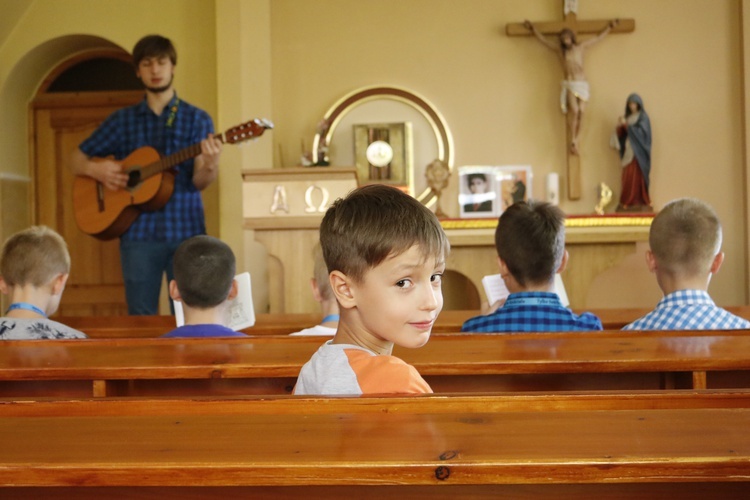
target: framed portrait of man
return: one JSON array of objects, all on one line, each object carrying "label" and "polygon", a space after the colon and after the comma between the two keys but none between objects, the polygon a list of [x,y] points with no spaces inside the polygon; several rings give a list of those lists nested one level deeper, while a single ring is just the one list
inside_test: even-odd
[{"label": "framed portrait of man", "polygon": [[521,201],[527,201],[531,198],[532,176],[532,170],[530,166],[464,166],[458,168],[459,176],[459,201],[461,218],[483,218],[498,217],[512,204]]},{"label": "framed portrait of man", "polygon": [[494,167],[466,166],[459,168],[459,194],[460,216],[464,218],[495,218],[498,212],[499,187]]}]

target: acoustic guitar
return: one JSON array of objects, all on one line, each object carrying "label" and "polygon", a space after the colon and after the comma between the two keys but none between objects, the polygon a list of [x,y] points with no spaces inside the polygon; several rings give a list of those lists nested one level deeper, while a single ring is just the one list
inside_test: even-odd
[{"label": "acoustic guitar", "polygon": [[[76,224],[85,233],[102,240],[108,240],[118,237],[127,230],[141,212],[158,210],[166,204],[173,193],[175,174],[173,167],[201,153],[200,142],[163,158],[153,147],[141,147],[130,154],[121,162],[123,170],[128,176],[127,188],[114,191],[106,188],[102,183],[88,176],[76,176],[73,185],[73,206]],[[261,136],[265,130],[273,128],[273,123],[264,119],[256,119],[229,129],[216,137],[224,143],[235,144]]]}]

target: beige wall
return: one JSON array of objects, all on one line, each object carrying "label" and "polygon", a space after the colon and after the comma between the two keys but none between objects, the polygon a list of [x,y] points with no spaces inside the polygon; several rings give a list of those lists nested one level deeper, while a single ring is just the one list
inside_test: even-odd
[{"label": "beige wall", "polygon": [[[533,192],[540,193],[546,173],[565,169],[564,120],[558,105],[561,69],[554,55],[533,39],[505,37],[504,26],[510,22],[558,20],[563,16],[561,0],[462,0],[381,0],[373,3],[347,0],[320,0],[313,2],[274,0],[271,7],[273,105],[274,119],[281,125],[274,133],[275,150],[282,148],[287,162],[298,157],[300,138],[312,139],[318,120],[340,96],[360,87],[375,84],[398,85],[420,93],[433,102],[444,115],[454,135],[457,166],[471,164],[530,164],[534,170]],[[579,19],[635,18],[635,33],[612,35],[586,52],[585,69],[593,90],[582,134],[583,198],[577,202],[564,201],[561,206],[570,214],[592,213],[596,202],[596,186],[603,180],[619,194],[620,172],[616,152],[607,146],[612,129],[629,93],[638,91],[650,116],[654,133],[652,196],[657,209],[675,197],[697,196],[713,204],[724,223],[727,261],[710,289],[719,304],[745,304],[747,271],[742,116],[740,2],[727,0],[580,0]],[[457,202],[443,205],[457,215]],[[623,286],[619,275],[609,287]]]},{"label": "beige wall", "polygon": [[[539,195],[546,173],[565,170],[564,120],[558,109],[560,67],[553,54],[531,38],[506,38],[503,28],[507,22],[560,20],[561,0],[377,0],[160,0],[158,10],[147,0],[30,0],[28,9],[3,10],[19,16],[15,23],[0,23],[0,159],[0,172],[28,176],[27,104],[44,75],[71,52],[99,44],[114,44],[127,49],[144,33],[160,32],[174,39],[180,54],[176,85],[182,97],[210,111],[219,130],[256,116],[272,118],[277,127],[258,141],[235,151],[226,148],[220,179],[207,198],[211,232],[227,240],[253,272],[257,309],[265,308],[265,253],[242,232],[240,170],[245,169],[293,166],[300,153],[300,140],[310,144],[318,121],[337,98],[360,87],[376,84],[398,85],[423,95],[435,104],[453,131],[457,166],[469,164],[530,164],[534,170],[533,190]],[[652,195],[657,208],[677,196],[698,196],[714,205],[725,225],[726,263],[710,289],[720,305],[747,303],[747,235],[741,0],[580,0],[580,19],[630,17],[636,19],[635,33],[611,36],[587,52],[585,70],[593,88],[582,136],[583,198],[578,202],[563,202],[562,207],[570,214],[591,213],[596,202],[595,186],[603,180],[619,192],[619,168],[615,152],[608,148],[608,138],[630,92],[640,92],[651,117],[654,134]],[[457,203],[445,203],[444,207],[456,215]],[[614,278],[611,286],[620,286],[627,275]]]},{"label": "beige wall", "polygon": [[[151,33],[160,33],[171,38],[178,49],[178,64],[176,86],[181,96],[192,103],[205,109],[214,116],[217,110],[216,45],[215,6],[212,0],[159,0],[159,11],[154,10],[154,2],[145,0],[25,0],[28,6],[24,11],[13,10],[7,11],[18,16],[13,24],[7,23],[0,25],[0,106],[3,111],[1,120],[3,133],[0,137],[0,171],[21,175],[29,175],[28,154],[28,106],[44,76],[62,61],[78,51],[97,47],[118,46],[129,51],[141,36]],[[217,186],[207,190],[206,201],[210,233],[218,233]],[[0,4],[17,2],[15,0],[4,0]]]}]

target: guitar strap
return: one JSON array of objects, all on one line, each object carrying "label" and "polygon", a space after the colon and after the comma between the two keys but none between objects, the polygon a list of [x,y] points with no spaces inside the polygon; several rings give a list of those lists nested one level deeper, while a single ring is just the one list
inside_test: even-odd
[{"label": "guitar strap", "polygon": [[178,111],[180,102],[179,98],[175,95],[174,99],[170,105],[169,114],[166,123],[166,128],[172,128],[175,119]]}]

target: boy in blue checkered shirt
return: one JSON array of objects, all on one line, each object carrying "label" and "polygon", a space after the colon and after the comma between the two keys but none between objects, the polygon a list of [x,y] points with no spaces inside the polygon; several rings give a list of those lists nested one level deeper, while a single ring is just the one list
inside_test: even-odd
[{"label": "boy in blue checkered shirt", "polygon": [[646,260],[649,270],[654,273],[664,296],[653,311],[622,329],[627,330],[693,330],[716,329],[750,329],[750,322],[734,315],[715,305],[707,291],[711,277],[720,269],[725,254],[721,252],[722,232],[720,221],[712,208],[700,200],[689,198],[682,198],[669,203],[655,216],[650,229],[649,242],[650,248],[646,253]]},{"label": "boy in blue checkered shirt", "polygon": [[568,253],[565,249],[564,215],[560,209],[548,203],[530,201],[514,203],[499,218],[495,238],[500,273],[510,294],[504,302],[494,304],[489,314],[468,319],[462,326],[462,332],[537,332],[591,330],[602,330],[601,320],[589,312],[578,316],[563,305],[555,291],[554,282],[555,274],[563,271],[568,261]]},{"label": "boy in blue checkered shirt", "polygon": [[200,142],[200,154],[177,165],[173,192],[168,202],[159,210],[141,212],[120,238],[121,261],[129,314],[150,315],[157,314],[162,277],[166,271],[168,283],[174,278],[172,260],[177,247],[186,239],[206,232],[203,205],[200,192],[216,179],[221,149],[221,141],[213,136],[213,122],[206,112],[179,98],[173,85],[177,56],[175,48],[169,39],[159,35],[148,35],[138,40],[133,50],[133,61],[137,75],[145,87],[145,99],[138,104],[121,109],[112,114],[72,153],[71,166],[74,174],[89,176],[99,181],[104,188],[111,190],[125,189],[129,178],[123,171],[121,161],[134,151],[145,146],[153,147],[162,155],[169,155]]}]

